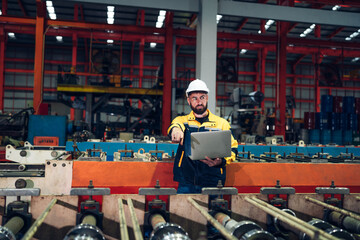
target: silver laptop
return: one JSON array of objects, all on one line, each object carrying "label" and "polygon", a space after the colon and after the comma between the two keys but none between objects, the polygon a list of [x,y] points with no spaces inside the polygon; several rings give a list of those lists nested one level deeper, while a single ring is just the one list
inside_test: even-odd
[{"label": "silver laptop", "polygon": [[220,158],[227,157],[231,157],[231,130],[226,130],[222,131],[197,132],[191,133],[191,154],[189,157],[190,159],[195,160],[205,159],[205,155],[206,156],[213,159],[218,157]]}]

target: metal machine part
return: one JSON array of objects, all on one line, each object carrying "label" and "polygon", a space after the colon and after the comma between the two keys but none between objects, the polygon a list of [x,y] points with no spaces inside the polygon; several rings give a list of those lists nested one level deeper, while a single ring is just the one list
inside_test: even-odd
[{"label": "metal machine part", "polygon": [[95,240],[105,240],[104,234],[102,232],[99,228],[91,224],[83,223],[81,224],[80,224],[71,229],[66,235],[64,239],[65,240],[74,240],[78,239]]},{"label": "metal machine part", "polygon": [[80,207],[80,213],[77,213],[76,218],[76,222],[77,224],[84,223],[96,226],[102,229],[103,215],[103,214],[100,210],[100,203],[92,199],[93,194],[94,195],[110,195],[110,189],[108,188],[94,188],[94,186],[92,181],[91,179],[88,188],[72,188],[70,192],[70,195],[86,196],[89,196],[89,199],[83,202],[81,202]]},{"label": "metal machine part", "polygon": [[[349,188],[340,187],[336,187],[333,180],[332,182],[331,180],[331,185],[328,187],[317,187],[314,191],[318,194],[326,194],[331,196],[325,199],[325,203],[336,206],[342,209],[344,197],[345,194],[350,194],[350,192]],[[341,199],[335,198],[335,194],[340,195],[341,197]]]},{"label": "metal machine part", "polygon": [[[263,194],[268,195],[269,202],[274,206],[282,208],[287,208],[289,195],[291,194],[295,194],[295,189],[291,187],[281,187],[279,179],[278,181],[277,179],[276,184],[274,187],[264,187],[260,189],[260,193]],[[280,196],[281,195],[286,195],[286,197],[285,199]],[[270,195],[276,195],[271,199],[270,200]]]},{"label": "metal machine part", "polygon": [[50,146],[52,147],[44,146],[32,146],[29,142],[25,142],[24,147],[19,148],[15,148],[11,145],[6,145],[6,159],[12,161],[23,164],[45,164],[45,160],[50,160],[61,159],[66,156],[67,151],[65,151],[65,146]]},{"label": "metal machine part", "polygon": [[342,229],[338,228],[332,228],[324,230],[331,235],[336,237],[340,239],[349,240],[355,240],[355,237],[353,235],[346,231]]},{"label": "metal machine part", "polygon": [[350,216],[347,216],[335,211],[326,210],[324,215],[325,215],[324,219],[337,226],[344,229],[349,231],[353,233],[359,234],[360,232],[360,221]]},{"label": "metal machine part", "polygon": [[253,222],[249,221],[242,221],[238,222],[232,219],[227,215],[221,212],[220,212],[215,215],[215,219],[223,225],[231,234],[239,239],[250,240],[260,239],[265,240],[275,240],[274,236],[268,232],[263,230],[260,226]]},{"label": "metal machine part", "polygon": [[43,164],[29,164],[9,163],[3,163],[1,164],[0,165],[0,177],[44,177],[45,175],[45,165]]},{"label": "metal machine part", "polygon": [[[282,234],[280,235],[287,236],[291,230],[292,233],[293,232],[297,232],[299,231],[293,228],[287,224],[283,222],[276,217],[274,217],[273,219],[272,217],[272,222],[274,227],[275,227],[276,232]],[[283,211],[295,217],[296,217],[296,213],[289,209],[282,209],[282,211]]]},{"label": "metal machine part", "polygon": [[[355,240],[354,236],[348,232],[344,230],[339,228],[335,228],[329,223],[319,219],[314,219],[308,222],[311,225],[323,230],[333,236],[337,237],[341,239],[350,240]],[[310,240],[310,237],[304,233],[300,233],[299,238],[301,240]]]},{"label": "metal machine part", "polygon": [[153,230],[150,236],[150,240],[190,240],[190,239],[187,232],[180,226],[176,224],[166,222],[164,218],[159,214],[154,214],[151,218],[151,225],[153,226]]},{"label": "metal machine part", "polygon": [[4,226],[0,226],[0,239],[3,240],[16,240],[16,238],[12,231],[11,231],[6,227]]},{"label": "metal machine part", "polygon": [[4,226],[0,226],[0,239],[3,240],[16,240],[16,234],[22,230],[24,226],[25,222],[24,221],[21,217],[17,216],[13,216],[9,221],[8,220]]}]

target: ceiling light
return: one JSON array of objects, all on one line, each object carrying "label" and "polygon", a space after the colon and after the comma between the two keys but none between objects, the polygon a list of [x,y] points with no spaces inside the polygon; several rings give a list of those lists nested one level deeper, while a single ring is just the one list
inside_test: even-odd
[{"label": "ceiling light", "polygon": [[52,1],[46,1],[46,7],[53,7],[53,5]]},{"label": "ceiling light", "polygon": [[107,6],[107,11],[110,12],[114,12],[115,7],[113,6]]},{"label": "ceiling light", "polygon": [[47,7],[47,10],[49,14],[54,14],[55,12],[55,11],[54,7]]},{"label": "ceiling light", "polygon": [[345,40],[349,41],[353,39],[351,38],[357,37],[360,33],[360,29],[356,30],[358,31],[353,32],[350,36],[345,38]]},{"label": "ceiling light", "polygon": [[166,11],[164,10],[160,10],[159,13],[160,16],[165,16],[166,15]]},{"label": "ceiling light", "polygon": [[59,42],[63,42],[63,37],[61,36],[56,36],[56,40]]},{"label": "ceiling light", "polygon": [[115,13],[113,12],[107,12],[107,17],[110,18],[114,18]]},{"label": "ceiling light", "polygon": [[261,34],[263,32],[260,30],[259,29],[258,34]]},{"label": "ceiling light", "polygon": [[49,15],[50,19],[55,20],[56,20],[56,14],[54,13],[50,13]]},{"label": "ceiling light", "polygon": [[114,42],[114,40],[110,39],[108,39],[107,42],[107,44],[113,44]]},{"label": "ceiling light", "polygon": [[114,18],[107,18],[107,23],[110,24],[114,24]]},{"label": "ceiling light", "polygon": [[358,61],[360,58],[358,57],[355,58],[350,61],[354,62]]},{"label": "ceiling light", "polygon": [[156,22],[156,28],[161,28],[163,24],[162,22]]},{"label": "ceiling light", "polygon": [[165,18],[165,16],[160,15],[157,17],[157,21],[160,22],[164,22]]},{"label": "ceiling light", "polygon": [[336,5],[331,9],[334,11],[336,11],[342,7],[338,5]]},{"label": "ceiling light", "polygon": [[305,30],[304,31],[304,32],[300,34],[300,37],[305,37],[310,33],[312,32],[316,25],[314,24],[313,23],[310,27]]},{"label": "ceiling light", "polygon": [[15,34],[13,32],[9,32],[8,35],[10,38],[15,38]]},{"label": "ceiling light", "polygon": [[153,42],[150,42],[150,48],[155,48],[157,44]]},{"label": "ceiling light", "polygon": [[240,52],[240,54],[245,54],[247,51],[247,49],[242,49]]},{"label": "ceiling light", "polygon": [[2,11],[0,9],[0,15],[2,15]]},{"label": "ceiling light", "polygon": [[224,16],[220,15],[218,15],[216,16],[217,24],[218,24],[222,18]]}]

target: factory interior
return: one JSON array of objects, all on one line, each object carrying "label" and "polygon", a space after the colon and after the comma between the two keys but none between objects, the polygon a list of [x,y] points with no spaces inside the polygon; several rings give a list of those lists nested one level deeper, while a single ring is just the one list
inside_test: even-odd
[{"label": "factory interior", "polygon": [[[360,0],[142,0],[1,0],[0,7],[0,240],[73,240],[77,239],[96,240],[220,240],[224,239],[261,240],[332,240],[339,239],[360,240]],[[190,82],[200,78],[208,87],[208,108],[210,112],[225,119],[231,127],[231,132],[238,145],[234,161],[226,165],[226,180],[213,187],[202,187],[200,193],[178,194],[178,182],[174,180],[178,143],[172,142],[167,131],[174,118],[189,114],[192,110],[186,91]]]}]

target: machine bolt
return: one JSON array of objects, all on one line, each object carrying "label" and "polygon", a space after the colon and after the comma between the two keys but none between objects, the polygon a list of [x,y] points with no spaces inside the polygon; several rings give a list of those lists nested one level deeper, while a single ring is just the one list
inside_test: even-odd
[{"label": "machine bolt", "polygon": [[64,167],[67,165],[64,163],[61,165]]},{"label": "machine bolt", "polygon": [[55,163],[53,163],[53,167],[56,167],[58,165]]},{"label": "machine bolt", "polygon": [[20,155],[21,157],[25,157],[27,154],[28,153],[24,150],[22,150],[21,152],[20,150]]}]

